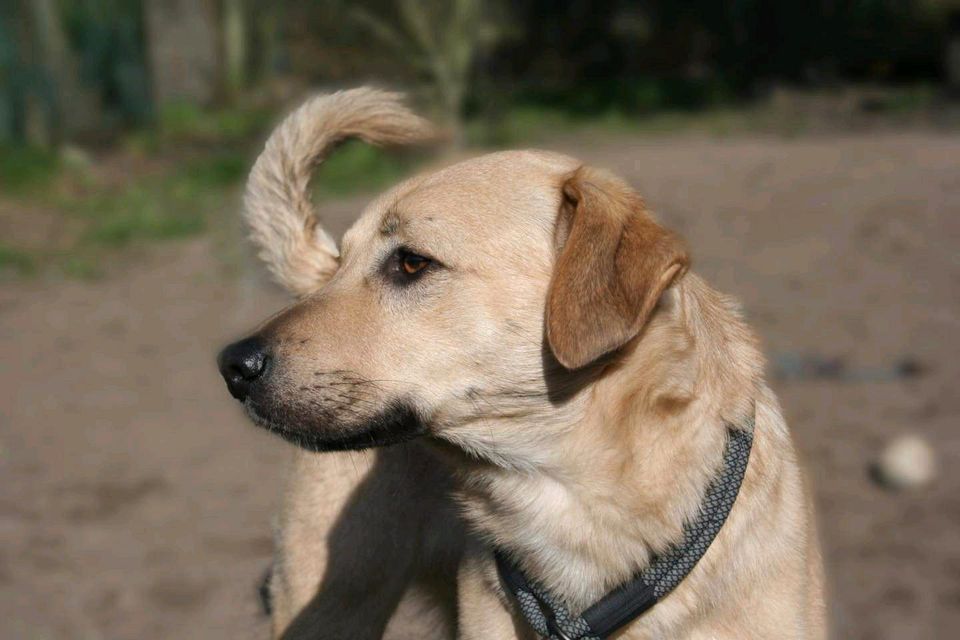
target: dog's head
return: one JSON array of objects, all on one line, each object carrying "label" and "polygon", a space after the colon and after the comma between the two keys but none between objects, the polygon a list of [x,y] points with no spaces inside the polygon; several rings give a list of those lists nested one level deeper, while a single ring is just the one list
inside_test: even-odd
[{"label": "dog's head", "polygon": [[[556,154],[526,151],[494,153],[403,182],[371,203],[345,237],[331,275],[317,274],[314,286],[299,286],[300,300],[264,324],[254,336],[225,348],[219,362],[229,387],[256,422],[305,447],[318,450],[362,448],[393,443],[426,433],[481,455],[495,456],[505,421],[549,415],[550,408],[563,403],[598,361],[621,348],[640,332],[665,289],[686,269],[687,257],[680,240],[653,220],[637,194],[620,180]],[[279,275],[292,268],[287,264],[272,266]],[[296,283],[309,282],[309,274],[296,273]],[[313,234],[313,224],[309,219],[301,228]]]}]

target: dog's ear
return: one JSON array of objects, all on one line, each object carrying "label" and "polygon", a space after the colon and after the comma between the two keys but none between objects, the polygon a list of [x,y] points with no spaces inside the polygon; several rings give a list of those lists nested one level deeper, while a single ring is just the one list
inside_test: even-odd
[{"label": "dog's ear", "polygon": [[620,347],[640,332],[664,291],[687,270],[689,261],[685,246],[679,237],[656,222],[647,210],[641,196],[620,179],[593,169],[580,167],[563,182],[563,198],[557,224],[558,257],[548,293],[546,311],[547,340],[556,359],[568,369],[579,368]]}]

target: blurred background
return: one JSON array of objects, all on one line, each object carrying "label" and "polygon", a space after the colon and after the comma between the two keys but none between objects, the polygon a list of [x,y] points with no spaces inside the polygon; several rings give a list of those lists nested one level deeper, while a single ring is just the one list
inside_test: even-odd
[{"label": "blurred background", "polygon": [[[446,125],[456,155],[511,145],[563,150],[628,177],[663,219],[688,237],[697,270],[719,288],[740,298],[770,357],[769,373],[815,482],[830,582],[833,637],[864,639],[956,638],[960,625],[960,405],[957,337],[960,311],[960,0],[498,1],[0,0],[0,638],[256,638],[267,631],[255,591],[271,555],[271,524],[289,448],[248,425],[223,388],[212,359],[218,348],[288,302],[267,279],[246,243],[238,211],[243,180],[273,123],[311,92],[370,83],[406,91],[419,109]],[[432,155],[347,145],[335,154],[315,179],[320,217],[340,235],[374,193],[432,161]]]}]

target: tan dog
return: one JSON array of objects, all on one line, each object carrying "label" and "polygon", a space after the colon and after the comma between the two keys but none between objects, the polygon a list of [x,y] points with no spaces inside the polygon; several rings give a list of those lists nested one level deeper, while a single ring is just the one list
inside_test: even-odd
[{"label": "tan dog", "polygon": [[251,174],[246,203],[249,222],[269,267],[301,299],[248,339],[226,348],[219,363],[230,388],[257,423],[313,452],[395,445],[361,453],[299,453],[279,528],[272,587],[275,634],[285,638],[459,637],[480,639],[534,637],[498,580],[491,549],[495,546],[513,556],[526,574],[578,612],[624,581],[678,541],[722,463],[728,425],[748,425],[755,414],[754,443],[746,475],[731,513],[705,556],[673,592],[617,635],[622,638],[822,638],[825,634],[820,555],[809,496],[777,400],[763,379],[761,354],[735,303],[687,271],[688,255],[680,239],[653,220],[640,197],[621,180],[561,155],[530,151],[494,153],[405,181],[375,200],[343,238],[342,253],[318,226],[306,194],[311,170],[338,141],[354,135],[375,143],[407,143],[429,136],[429,126],[402,107],[393,94],[358,89],[312,100],[277,129]]}]

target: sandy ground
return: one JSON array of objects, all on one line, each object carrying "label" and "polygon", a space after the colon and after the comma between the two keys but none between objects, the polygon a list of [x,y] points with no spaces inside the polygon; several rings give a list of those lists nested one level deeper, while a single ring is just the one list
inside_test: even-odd
[{"label": "sandy ground", "polygon": [[[844,379],[780,379],[773,381],[815,479],[830,580],[835,638],[908,640],[957,637],[960,626],[960,405],[957,337],[960,321],[960,136],[908,133],[855,137],[786,140],[665,138],[582,144],[578,155],[629,176],[663,218],[687,234],[699,272],[721,289],[739,296],[777,363],[799,354],[841,359],[852,374]],[[213,358],[218,347],[285,303],[285,297],[255,272],[226,277],[215,241],[198,240],[156,249],[98,283],[36,281],[0,284],[0,638],[259,638],[267,631],[255,598],[255,586],[270,559],[270,521],[289,449],[246,424],[216,374]],[[904,431],[919,431],[935,444],[941,471],[933,487],[895,495],[873,486],[865,468],[888,437]],[[323,211],[335,231],[343,231],[363,201],[328,204]],[[905,379],[884,374],[904,356],[920,364],[920,375]]]}]

